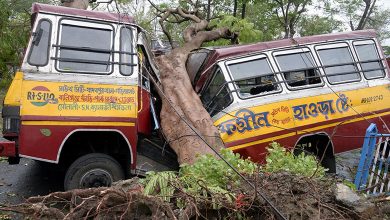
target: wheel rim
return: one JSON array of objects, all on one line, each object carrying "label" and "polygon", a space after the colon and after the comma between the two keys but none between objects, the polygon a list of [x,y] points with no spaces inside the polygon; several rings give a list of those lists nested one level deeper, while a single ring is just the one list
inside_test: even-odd
[{"label": "wheel rim", "polygon": [[80,180],[80,187],[83,188],[102,187],[106,187],[111,186],[111,185],[113,181],[112,177],[108,171],[101,169],[93,169],[84,174]]}]

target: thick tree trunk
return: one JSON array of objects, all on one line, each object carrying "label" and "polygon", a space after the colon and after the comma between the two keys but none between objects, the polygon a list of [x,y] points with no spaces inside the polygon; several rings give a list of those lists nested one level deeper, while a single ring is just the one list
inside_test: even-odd
[{"label": "thick tree trunk", "polygon": [[[208,146],[218,150],[224,146],[219,134],[218,130],[213,124],[213,122],[209,114],[205,109],[202,104],[199,97],[193,89],[185,66],[188,55],[191,51],[198,48],[205,42],[221,38],[226,38],[230,39],[232,35],[228,29],[220,29],[212,31],[203,31],[208,25],[208,21],[202,20],[187,28],[184,33],[184,38],[185,42],[182,47],[174,49],[169,54],[158,57],[157,61],[160,72],[163,91],[169,100],[163,99],[161,114],[161,124],[163,132],[172,148],[178,155],[178,161],[180,164],[185,163],[192,164],[196,159],[196,155],[203,154],[214,154],[213,150]],[[185,120],[202,135],[207,144],[183,121]]]},{"label": "thick tree trunk", "polygon": [[156,60],[160,70],[162,87],[165,94],[170,100],[163,100],[162,109],[160,114],[162,130],[172,148],[178,156],[178,160],[179,164],[186,163],[192,164],[195,160],[196,154],[207,154],[205,153],[215,154],[212,150],[183,120],[185,120],[202,135],[209,145],[217,149],[224,147],[218,131],[214,125],[208,113],[203,107],[199,98],[193,90],[189,79],[185,70],[185,63],[184,58],[187,54],[180,52],[173,51],[171,55],[161,56]]}]

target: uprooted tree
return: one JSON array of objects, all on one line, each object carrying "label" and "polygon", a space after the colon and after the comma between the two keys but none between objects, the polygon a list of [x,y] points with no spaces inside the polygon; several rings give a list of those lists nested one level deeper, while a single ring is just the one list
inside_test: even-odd
[{"label": "uprooted tree", "polygon": [[[217,40],[221,38],[234,40],[238,36],[227,28],[222,28],[214,29],[209,26],[209,21],[203,18],[201,12],[197,8],[197,3],[193,3],[189,0],[188,3],[193,10],[189,10],[179,7],[172,9],[161,9],[151,2],[152,6],[156,9],[161,27],[168,39],[172,44],[172,38],[165,25],[165,23],[171,22],[175,23],[190,22],[183,32],[183,38],[184,42],[182,46],[174,49],[167,54],[158,57],[156,61],[159,68],[161,82],[157,82],[155,86],[160,88],[159,93],[162,103],[162,108],[160,113],[162,132],[170,146],[177,153],[179,164],[186,163],[192,164],[195,160],[196,155],[201,154],[215,154],[211,147],[218,150],[224,146],[223,142],[219,135],[218,129],[214,125],[212,120],[209,114],[202,105],[199,97],[193,89],[186,68],[186,62],[190,52],[199,48],[205,42]],[[74,7],[84,9],[88,0],[61,0],[65,6]]]},{"label": "uprooted tree", "polygon": [[[172,148],[178,156],[178,163],[194,163],[196,154],[214,154],[210,146],[217,150],[223,147],[223,142],[209,114],[202,105],[199,97],[193,89],[186,68],[186,63],[189,53],[198,48],[205,42],[216,40],[222,38],[235,40],[236,35],[227,28],[220,28],[212,30],[209,26],[209,22],[201,17],[199,12],[196,8],[191,11],[179,7],[175,9],[160,9],[151,3],[157,10],[160,21],[159,21],[163,31],[171,43],[172,41],[170,35],[165,27],[165,23],[172,19],[176,22],[180,22],[191,21],[190,25],[183,31],[183,38],[184,42],[182,46],[174,49],[168,54],[160,56],[156,60],[160,71],[162,91],[162,109],[160,114],[163,133]],[[199,134],[203,137],[198,136]]]}]

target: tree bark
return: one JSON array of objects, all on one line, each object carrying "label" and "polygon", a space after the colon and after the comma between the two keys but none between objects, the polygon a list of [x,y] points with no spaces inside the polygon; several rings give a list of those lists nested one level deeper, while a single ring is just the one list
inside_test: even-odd
[{"label": "tree bark", "polygon": [[244,1],[242,5],[242,8],[241,19],[245,19],[246,15],[246,2]]},{"label": "tree bark", "polygon": [[234,0],[233,15],[235,17],[237,17],[237,10],[238,4],[238,0]]},{"label": "tree bark", "polygon": [[66,7],[68,7],[82,9],[86,10],[87,9],[89,4],[89,0],[61,0],[61,4]]},{"label": "tree bark", "polygon": [[211,15],[211,0],[208,0],[207,3],[207,15],[206,20],[209,21],[210,21]]},{"label": "tree bark", "polygon": [[[223,141],[220,137],[218,130],[214,125],[210,116],[203,106],[199,97],[193,89],[185,65],[190,52],[200,47],[202,43],[222,38],[231,39],[235,36],[228,29],[224,28],[211,31],[204,31],[209,24],[206,20],[195,19],[193,24],[186,28],[183,34],[184,41],[184,45],[171,51],[169,54],[158,57],[156,60],[160,71],[161,82],[163,91],[169,100],[162,98],[162,109],[160,114],[162,130],[170,145],[177,155],[179,164],[187,163],[192,164],[196,159],[196,155],[203,154],[215,154],[210,146],[217,150],[224,147]],[[197,135],[193,128],[202,135],[207,144]]]},{"label": "tree bark", "polygon": [[375,7],[376,1],[377,0],[374,0],[372,3],[371,0],[363,0],[365,3],[365,8],[362,16],[361,17],[357,27],[356,30],[360,30],[364,29],[365,26],[372,12],[374,7]]}]

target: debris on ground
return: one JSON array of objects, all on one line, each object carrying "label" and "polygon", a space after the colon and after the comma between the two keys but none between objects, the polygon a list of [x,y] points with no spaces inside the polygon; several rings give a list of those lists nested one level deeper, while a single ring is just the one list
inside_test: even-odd
[{"label": "debris on ground", "polygon": [[[25,218],[38,219],[183,219],[276,219],[274,207],[287,219],[384,219],[389,217],[389,202],[387,197],[376,197],[376,199],[369,199],[358,194],[333,176],[321,175],[312,175],[304,176],[288,172],[280,165],[281,161],[294,160],[286,153],[287,157],[265,167],[259,167],[251,161],[241,159],[238,154],[234,154],[230,151],[221,151],[223,156],[239,173],[230,168],[222,161],[210,155],[202,155],[193,165],[183,165],[178,173],[170,171],[149,173],[146,178],[140,179],[136,177],[128,180],[117,182],[111,187],[80,189],[64,192],[56,192],[45,196],[29,197],[25,203],[13,206],[0,206],[0,210],[21,213]],[[274,147],[274,153],[284,157],[278,149]],[[266,196],[270,203],[260,196],[259,192]],[[267,172],[271,167],[275,172]],[[309,166],[308,171],[315,168]],[[245,179],[241,178],[239,174],[243,175]]]},{"label": "debris on ground", "polygon": [[[228,200],[223,194],[193,197],[182,189],[176,189],[168,203],[162,196],[144,195],[144,186],[137,177],[129,180],[118,182],[113,187],[104,188],[79,189],[66,192],[57,192],[44,196],[32,197],[26,200],[26,203],[20,205],[0,208],[4,211],[12,211],[21,213],[26,217],[41,219],[78,219],[83,218],[106,219],[189,219],[197,217],[203,219],[215,218],[220,219],[235,219],[239,218],[250,219],[274,219],[275,217],[268,203],[256,196],[255,190],[244,184],[239,188],[232,188],[230,192],[236,192],[234,199]],[[279,211],[288,219],[383,219],[386,214],[382,207],[360,196],[353,203],[345,202],[345,198],[339,199],[333,178],[328,178],[320,180],[283,173],[262,174],[253,176],[250,181],[255,184],[258,190],[262,191]],[[188,205],[180,207],[180,201]]]}]

